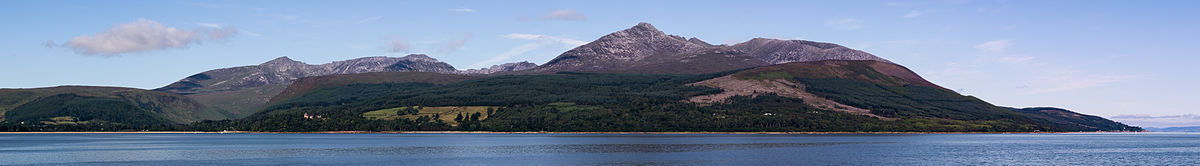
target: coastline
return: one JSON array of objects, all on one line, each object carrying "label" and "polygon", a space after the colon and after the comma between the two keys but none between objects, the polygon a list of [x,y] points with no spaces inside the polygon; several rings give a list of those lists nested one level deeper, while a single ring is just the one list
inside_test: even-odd
[{"label": "coastline", "polygon": [[812,135],[839,134],[1055,134],[1078,133],[1152,133],[1150,132],[1126,132],[1104,131],[1082,132],[505,132],[483,131],[332,131],[310,132],[268,132],[246,131],[219,131],[215,132],[203,131],[115,131],[111,132],[101,131],[84,131],[82,132],[0,132],[0,134],[219,134],[223,133],[236,134],[662,134],[666,135],[677,134],[748,134],[781,135],[797,134]]}]

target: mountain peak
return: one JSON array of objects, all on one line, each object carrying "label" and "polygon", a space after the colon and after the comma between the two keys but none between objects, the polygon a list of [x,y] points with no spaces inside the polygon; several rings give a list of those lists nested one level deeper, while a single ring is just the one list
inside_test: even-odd
[{"label": "mountain peak", "polygon": [[665,33],[657,29],[652,25],[648,23],[642,22],[637,25],[627,29],[612,33],[605,37],[647,37],[667,35]]},{"label": "mountain peak", "polygon": [[401,58],[406,59],[413,60],[432,61],[439,61],[425,54],[410,54]]},{"label": "mountain peak", "polygon": [[640,22],[635,26],[630,29],[640,29],[647,30],[658,31],[654,26],[648,23],[644,22]]},{"label": "mountain peak", "polygon": [[286,56],[282,56],[260,64],[262,66],[278,66],[282,65],[301,64],[305,64],[305,63],[298,61],[293,60]]}]

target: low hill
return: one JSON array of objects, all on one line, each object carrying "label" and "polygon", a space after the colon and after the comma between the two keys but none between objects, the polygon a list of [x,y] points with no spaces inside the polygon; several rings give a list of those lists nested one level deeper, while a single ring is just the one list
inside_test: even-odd
[{"label": "low hill", "polygon": [[36,99],[5,112],[6,122],[13,123],[29,124],[33,123],[51,125],[124,125],[137,126],[171,124],[172,122],[154,112],[145,109],[123,99],[107,97],[83,96],[71,93],[48,96]]},{"label": "low hill", "polygon": [[1059,108],[1047,107],[1017,108],[1013,108],[1005,107],[1005,108],[1027,116],[1045,124],[1050,125],[1056,128],[1072,131],[1143,131],[1142,128],[1127,125],[1097,116],[1082,114]]},{"label": "low hill", "polygon": [[1192,126],[1188,127],[1176,127],[1156,128],[1153,127],[1145,128],[1145,130],[1153,132],[1200,132],[1200,126]]},{"label": "low hill", "polygon": [[[116,102],[134,106],[139,110],[143,110],[176,123],[187,123],[199,120],[217,118],[226,116],[216,112],[205,112],[202,105],[192,99],[177,94],[130,88],[82,86],[62,86],[58,87],[25,89],[0,89],[0,111],[5,122],[12,122],[9,116],[26,116],[23,114],[34,114],[47,113],[61,110],[53,109],[59,107],[47,107],[56,103],[45,100],[66,102],[72,99],[97,101],[104,100],[100,102],[111,106]],[[24,106],[39,100],[42,106]],[[48,99],[41,99],[57,95],[57,99],[52,100]],[[87,106],[79,104],[89,102],[71,102],[78,106]],[[18,108],[22,107],[23,111],[12,113]],[[58,96],[67,94],[71,96]]]}]

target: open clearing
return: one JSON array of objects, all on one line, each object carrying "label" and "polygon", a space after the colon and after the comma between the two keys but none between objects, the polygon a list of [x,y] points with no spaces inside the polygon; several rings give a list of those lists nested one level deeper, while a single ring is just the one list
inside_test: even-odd
[{"label": "open clearing", "polygon": [[[451,106],[431,107],[409,106],[405,107],[399,107],[377,110],[364,113],[362,115],[368,119],[377,120],[393,120],[397,118],[403,118],[413,120],[423,116],[436,117],[441,120],[452,125],[457,125],[458,122],[454,119],[460,114],[462,114],[465,120],[469,115],[476,113],[480,113],[479,121],[488,118],[488,110],[499,108],[495,106]],[[414,115],[412,114],[398,115],[397,113],[405,110],[408,108],[414,108],[418,110],[418,113]]]}]

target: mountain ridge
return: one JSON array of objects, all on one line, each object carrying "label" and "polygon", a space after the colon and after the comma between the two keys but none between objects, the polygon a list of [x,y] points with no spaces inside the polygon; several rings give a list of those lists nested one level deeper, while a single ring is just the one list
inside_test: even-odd
[{"label": "mountain ridge", "polygon": [[[893,62],[862,51],[848,48],[837,44],[800,40],[785,40],[757,38],[733,45],[713,45],[696,38],[687,38],[662,32],[649,23],[642,22],[632,27],[605,35],[593,41],[564,52],[552,60],[529,71],[536,73],[548,73],[564,71],[583,72],[644,73],[679,73],[677,74],[715,72],[701,68],[689,68],[685,66],[715,66],[722,70],[754,67],[793,62],[802,62],[826,60],[871,60],[889,63]],[[696,63],[704,59],[722,59],[704,63]]]}]

